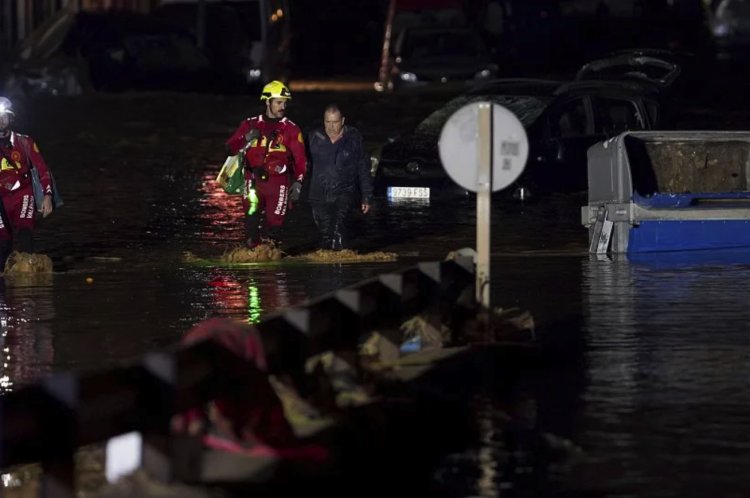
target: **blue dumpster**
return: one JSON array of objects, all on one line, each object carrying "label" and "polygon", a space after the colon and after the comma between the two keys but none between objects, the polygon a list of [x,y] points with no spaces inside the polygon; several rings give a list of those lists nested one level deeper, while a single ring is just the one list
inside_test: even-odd
[{"label": "blue dumpster", "polygon": [[588,205],[582,207],[582,224],[589,229],[589,252],[598,254],[611,253],[632,253],[750,247],[750,132],[732,131],[643,131],[627,132],[591,147],[588,151]]}]

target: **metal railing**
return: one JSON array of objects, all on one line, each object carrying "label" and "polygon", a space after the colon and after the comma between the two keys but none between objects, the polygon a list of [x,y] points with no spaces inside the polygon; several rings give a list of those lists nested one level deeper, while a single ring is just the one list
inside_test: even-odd
[{"label": "metal railing", "polygon": [[192,440],[175,436],[169,431],[172,417],[262,377],[278,374],[304,378],[306,361],[310,356],[329,351],[336,353],[355,351],[363,334],[377,330],[390,345],[380,353],[387,359],[397,353],[402,340],[399,326],[404,320],[419,314],[433,314],[464,301],[469,305],[474,303],[474,264],[471,258],[458,258],[450,261],[422,263],[399,272],[383,274],[272,315],[255,326],[260,333],[267,362],[267,372],[262,372],[252,363],[238,357],[216,341],[208,340],[162,352],[149,353],[136,363],[101,372],[80,374],[60,373],[0,398],[0,468],[35,462],[41,463],[43,473],[39,494],[46,498],[73,497],[76,489],[74,455],[78,448],[133,431],[140,432],[143,439],[141,460],[143,468],[153,477],[166,482],[192,475],[191,458],[201,447]]}]

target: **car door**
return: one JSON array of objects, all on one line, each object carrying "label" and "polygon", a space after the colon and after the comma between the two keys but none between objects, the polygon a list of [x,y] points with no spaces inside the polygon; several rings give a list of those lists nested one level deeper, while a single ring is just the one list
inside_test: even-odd
[{"label": "car door", "polygon": [[566,98],[554,103],[546,112],[546,118],[542,122],[546,129],[539,134],[544,138],[538,146],[539,153],[536,158],[540,167],[534,182],[544,190],[555,191],[570,191],[583,190],[587,187],[586,176],[586,152],[592,140],[593,129],[593,117],[590,100],[586,95]]},{"label": "car door", "polygon": [[600,136],[604,139],[618,135],[625,131],[643,130],[649,128],[649,116],[641,99],[635,98],[600,96],[592,99],[594,114],[594,126],[595,134]]}]

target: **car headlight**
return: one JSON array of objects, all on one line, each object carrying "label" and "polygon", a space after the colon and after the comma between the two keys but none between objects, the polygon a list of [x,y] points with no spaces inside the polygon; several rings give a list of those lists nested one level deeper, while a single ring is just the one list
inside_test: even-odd
[{"label": "car headlight", "polygon": [[255,82],[261,79],[262,73],[261,69],[257,68],[251,68],[247,70],[246,75],[246,79],[248,83],[249,83]]},{"label": "car headlight", "polygon": [[402,81],[410,83],[414,83],[418,81],[418,79],[417,75],[411,72],[403,72],[399,74]]},{"label": "car headlight", "polygon": [[494,77],[498,69],[494,64],[493,64],[479,71],[474,75],[474,79],[482,80],[483,79],[488,79]]}]

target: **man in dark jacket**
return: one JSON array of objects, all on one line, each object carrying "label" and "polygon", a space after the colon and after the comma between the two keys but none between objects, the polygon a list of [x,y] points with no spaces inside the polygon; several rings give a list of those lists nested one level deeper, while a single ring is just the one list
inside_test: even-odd
[{"label": "man in dark jacket", "polygon": [[314,220],[321,236],[323,249],[340,250],[348,246],[348,221],[359,199],[360,209],[365,215],[370,209],[373,188],[370,173],[370,161],[365,151],[362,136],[355,128],[345,125],[345,119],[339,107],[332,104],[324,110],[324,129],[317,129],[309,135],[308,140],[312,170],[311,182],[309,192],[309,200],[312,207]]}]

